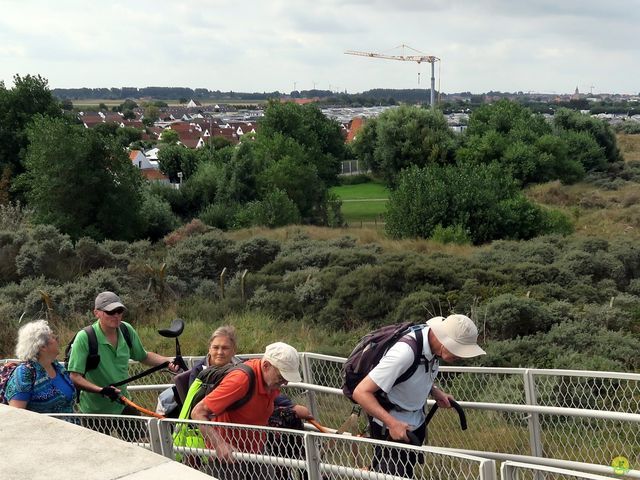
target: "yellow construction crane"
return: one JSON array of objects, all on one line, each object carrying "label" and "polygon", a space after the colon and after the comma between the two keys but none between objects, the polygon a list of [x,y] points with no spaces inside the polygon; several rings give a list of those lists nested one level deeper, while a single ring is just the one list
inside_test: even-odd
[{"label": "yellow construction crane", "polygon": [[[344,52],[345,54],[369,57],[402,61],[408,61],[415,62],[419,64],[425,62],[431,64],[431,79],[430,102],[430,106],[433,108],[435,104],[435,70],[434,63],[441,60],[437,57],[429,55],[425,55],[421,52],[410,47],[407,45],[403,44],[398,47],[402,49],[402,55],[393,55],[360,51],[348,50]],[[408,49],[418,54],[405,55],[405,49]]]}]

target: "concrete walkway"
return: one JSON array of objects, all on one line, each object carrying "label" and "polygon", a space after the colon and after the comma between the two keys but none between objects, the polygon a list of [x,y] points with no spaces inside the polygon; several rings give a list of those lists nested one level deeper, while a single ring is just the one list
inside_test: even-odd
[{"label": "concrete walkway", "polygon": [[94,480],[184,480],[213,479],[211,477],[160,455],[151,452],[145,449],[61,420],[0,404],[0,480],[66,480],[71,479]]}]

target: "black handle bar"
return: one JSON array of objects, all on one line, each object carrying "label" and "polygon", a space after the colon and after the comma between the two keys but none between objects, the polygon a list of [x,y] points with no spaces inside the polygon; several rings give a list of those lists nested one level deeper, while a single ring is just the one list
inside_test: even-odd
[{"label": "black handle bar", "polygon": [[[449,400],[452,407],[457,411],[459,418],[460,426],[463,431],[467,429],[467,422],[465,413],[461,406],[454,400]],[[437,403],[435,403],[430,410],[426,418],[425,423],[428,425],[434,415],[439,407]]]}]

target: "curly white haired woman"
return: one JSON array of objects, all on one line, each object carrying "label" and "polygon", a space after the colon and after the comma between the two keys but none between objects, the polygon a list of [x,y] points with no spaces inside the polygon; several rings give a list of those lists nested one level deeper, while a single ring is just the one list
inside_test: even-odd
[{"label": "curly white haired woman", "polygon": [[22,362],[13,372],[6,386],[5,395],[9,405],[18,408],[28,409],[40,413],[72,413],[75,394],[75,388],[68,374],[64,368],[56,359],[60,351],[58,339],[46,320],[38,320],[27,323],[18,330],[18,339],[15,351],[17,358]]}]

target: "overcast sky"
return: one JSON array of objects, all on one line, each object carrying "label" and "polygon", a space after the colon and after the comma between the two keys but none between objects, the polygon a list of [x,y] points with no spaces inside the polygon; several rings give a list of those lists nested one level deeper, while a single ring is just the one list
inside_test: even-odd
[{"label": "overcast sky", "polygon": [[479,93],[491,90],[558,93],[572,93],[577,86],[584,93],[640,93],[640,0],[243,0],[154,0],[109,1],[105,0],[0,0],[0,79],[10,86],[14,74],[39,74],[48,79],[51,88],[146,86],[180,86],[251,92],[304,90],[314,88],[358,92],[374,88],[428,88],[431,65],[344,55],[346,49],[389,54],[403,54],[397,47],[403,43],[442,60],[436,64],[436,85],[445,93],[468,91]]}]

